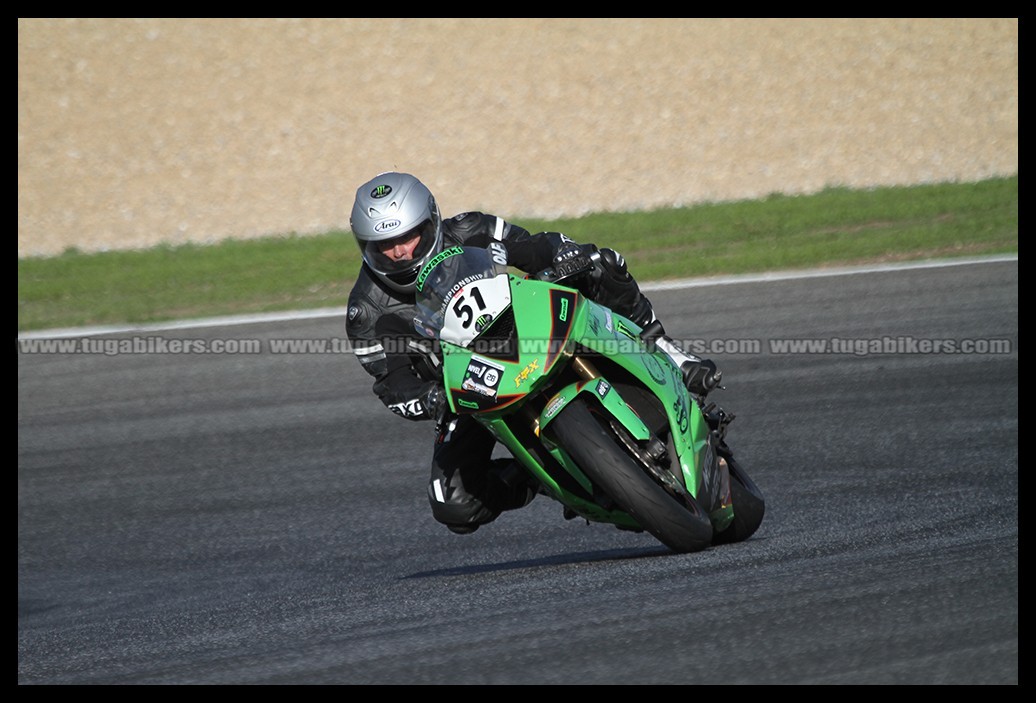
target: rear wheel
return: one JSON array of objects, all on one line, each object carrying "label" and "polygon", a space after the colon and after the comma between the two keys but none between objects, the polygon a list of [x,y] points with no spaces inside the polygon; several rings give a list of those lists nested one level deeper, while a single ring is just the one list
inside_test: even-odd
[{"label": "rear wheel", "polygon": [[592,412],[583,399],[575,399],[551,422],[550,429],[558,442],[593,483],[603,491],[620,508],[631,515],[643,528],[675,552],[693,552],[705,549],[712,543],[713,531],[709,518],[689,493],[676,496],[649,474],[627,450],[622,440],[606,425],[607,420]]},{"label": "rear wheel", "polygon": [[754,534],[762,522],[765,510],[765,501],[760,490],[744,470],[727,450],[718,453],[726,460],[729,469],[731,493],[734,511],[734,520],[725,530],[715,533],[712,544],[727,544],[746,540]]}]

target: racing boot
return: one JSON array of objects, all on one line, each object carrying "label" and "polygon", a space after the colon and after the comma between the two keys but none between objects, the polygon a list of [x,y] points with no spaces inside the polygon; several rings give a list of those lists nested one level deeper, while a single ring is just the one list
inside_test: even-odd
[{"label": "racing boot", "polygon": [[721,386],[722,372],[718,370],[714,362],[684,352],[672,339],[665,335],[664,330],[659,320],[653,319],[642,331],[640,336],[647,343],[663,351],[681,371],[684,382],[690,392],[703,397],[716,388]]},{"label": "racing boot", "polygon": [[[473,485],[478,485],[477,496],[469,494],[453,509],[440,499],[432,505],[438,507],[436,518],[452,532],[463,535],[473,533],[482,525],[496,520],[502,512],[517,509],[528,505],[536,495],[538,484],[514,459],[501,458],[490,461],[488,467],[477,467],[481,482],[474,480],[472,476],[468,476],[469,484],[464,490],[471,490]],[[433,480],[432,495],[436,491]],[[454,496],[458,486],[453,486]],[[439,487],[439,491],[447,490]]]},{"label": "racing boot", "polygon": [[528,473],[514,459],[497,459],[492,461],[488,474],[486,505],[492,509],[500,512],[522,508],[529,504],[535,497],[538,491],[535,482]]}]

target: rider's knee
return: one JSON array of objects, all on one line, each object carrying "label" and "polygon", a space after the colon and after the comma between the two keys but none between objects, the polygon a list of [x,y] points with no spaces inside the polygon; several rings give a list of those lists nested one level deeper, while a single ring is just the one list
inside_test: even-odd
[{"label": "rider's knee", "polygon": [[433,517],[436,521],[451,528],[458,527],[471,527],[467,531],[473,531],[477,526],[491,522],[499,516],[499,511],[491,510],[475,497],[468,494],[462,495],[453,494],[449,496],[439,481],[433,480],[429,486],[428,495]]}]

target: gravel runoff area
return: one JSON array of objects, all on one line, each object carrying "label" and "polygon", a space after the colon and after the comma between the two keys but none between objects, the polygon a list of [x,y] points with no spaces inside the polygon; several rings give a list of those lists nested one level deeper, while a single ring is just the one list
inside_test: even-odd
[{"label": "gravel runoff area", "polygon": [[56,254],[71,246],[88,251],[345,229],[356,186],[383,170],[405,170],[421,177],[435,192],[445,215],[477,208],[516,220],[758,197],[771,193],[810,193],[834,184],[854,187],[975,180],[1018,171],[1018,19],[448,19],[18,19],[18,257]]}]

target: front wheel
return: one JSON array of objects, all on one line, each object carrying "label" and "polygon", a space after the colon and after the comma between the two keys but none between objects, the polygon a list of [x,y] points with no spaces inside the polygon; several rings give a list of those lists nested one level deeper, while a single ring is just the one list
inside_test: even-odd
[{"label": "front wheel", "polygon": [[558,443],[593,483],[597,486],[623,510],[629,514],[646,530],[675,552],[695,552],[708,548],[712,542],[713,530],[708,517],[690,494],[675,498],[642,468],[610,429],[606,429],[582,399],[575,399],[552,421],[550,428]]}]

